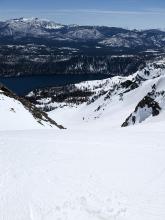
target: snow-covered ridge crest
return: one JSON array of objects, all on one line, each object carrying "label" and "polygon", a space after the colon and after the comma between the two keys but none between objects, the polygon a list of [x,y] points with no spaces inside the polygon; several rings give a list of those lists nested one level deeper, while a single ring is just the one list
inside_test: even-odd
[{"label": "snow-covered ridge crest", "polygon": [[[78,40],[76,39],[85,40],[94,40],[101,39],[103,36],[97,28],[86,26],[82,27],[77,25],[63,25],[46,19],[32,18],[25,18],[21,18],[11,19],[4,22],[0,22],[1,35],[4,36],[13,36],[14,38],[18,38],[25,37],[30,35],[32,37],[42,37],[54,39],[59,40]],[[64,32],[62,31],[65,30]]]},{"label": "snow-covered ridge crest", "polygon": [[21,26],[26,25],[28,29],[31,25],[31,27],[40,28],[38,27],[42,28],[55,30],[53,29],[59,29],[64,27],[64,25],[62,25],[53,21],[50,21],[46,19],[42,19],[31,17],[33,18],[27,18],[21,17],[23,18],[19,18],[7,20],[8,25],[10,25],[10,27],[16,28],[17,25]]}]

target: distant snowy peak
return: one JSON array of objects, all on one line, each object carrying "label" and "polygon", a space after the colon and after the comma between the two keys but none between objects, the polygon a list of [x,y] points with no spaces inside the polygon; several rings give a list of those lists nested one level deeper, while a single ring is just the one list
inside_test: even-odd
[{"label": "distant snowy peak", "polygon": [[64,26],[64,25],[59,24],[52,21],[44,20],[36,18],[19,18],[17,19],[12,19],[2,22],[0,22],[0,35],[2,38],[8,36],[13,37],[13,39],[23,38],[31,36],[32,37],[47,37],[51,36],[51,32],[55,32],[65,27]]},{"label": "distant snowy peak", "polygon": [[8,25],[15,27],[18,25],[23,26],[23,25],[28,27],[39,28],[52,29],[52,30],[56,29],[60,29],[64,27],[65,26],[58,23],[55,23],[55,22],[44,19],[34,18],[26,18],[22,17],[22,18],[15,19],[11,19],[7,21]]}]

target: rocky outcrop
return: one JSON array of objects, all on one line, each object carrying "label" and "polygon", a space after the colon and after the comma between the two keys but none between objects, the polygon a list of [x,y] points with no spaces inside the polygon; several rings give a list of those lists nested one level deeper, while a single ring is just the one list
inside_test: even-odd
[{"label": "rocky outcrop", "polygon": [[148,95],[147,95],[139,102],[134,111],[125,121],[122,125],[122,127],[126,127],[130,125],[134,125],[134,124],[143,122],[145,120],[149,117],[152,116],[156,116],[160,113],[161,107],[160,107],[158,102],[154,101],[155,100]]}]

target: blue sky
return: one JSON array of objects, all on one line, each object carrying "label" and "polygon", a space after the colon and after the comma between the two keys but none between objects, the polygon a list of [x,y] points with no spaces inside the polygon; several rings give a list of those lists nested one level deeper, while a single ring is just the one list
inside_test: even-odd
[{"label": "blue sky", "polygon": [[165,29],[165,0],[82,0],[84,1],[76,0],[30,0],[26,1],[18,0],[0,0],[0,19],[2,20],[11,18],[22,17],[36,17],[49,19],[58,22],[67,24],[94,25],[100,25],[115,26],[129,28],[136,28],[140,29],[153,28],[160,28]]}]

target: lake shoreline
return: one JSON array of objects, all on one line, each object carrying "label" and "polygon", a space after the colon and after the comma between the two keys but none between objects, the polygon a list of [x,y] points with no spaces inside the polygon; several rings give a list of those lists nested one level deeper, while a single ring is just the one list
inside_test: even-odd
[{"label": "lake shoreline", "polygon": [[85,81],[100,80],[108,78],[112,77],[110,76],[112,75],[104,74],[57,74],[53,75],[35,75],[7,77],[0,77],[0,83],[4,84],[7,87],[18,95],[23,96],[24,96],[29,92],[36,89],[43,88],[52,87],[63,86],[71,84],[79,83]]}]

